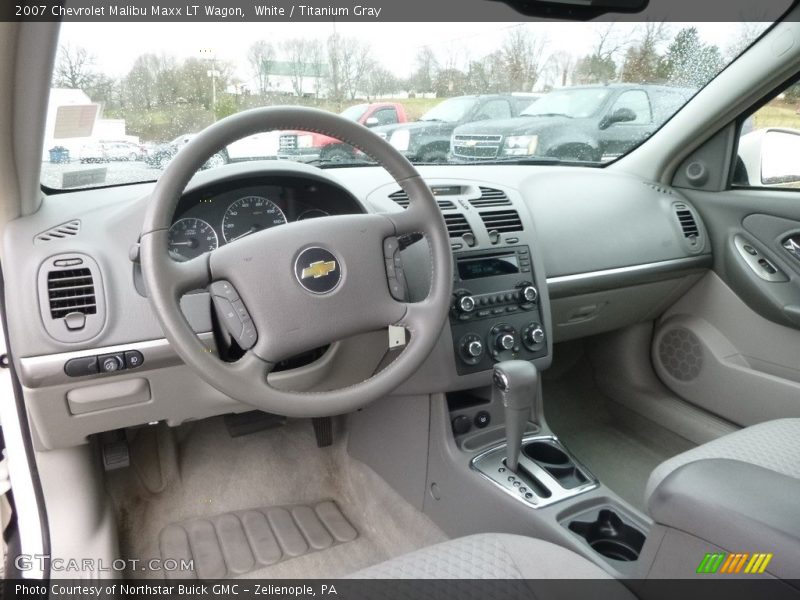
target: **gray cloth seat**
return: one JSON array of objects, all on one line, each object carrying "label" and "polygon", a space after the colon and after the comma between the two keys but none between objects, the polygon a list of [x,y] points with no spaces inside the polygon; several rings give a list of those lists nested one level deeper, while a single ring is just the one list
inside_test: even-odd
[{"label": "gray cloth seat", "polygon": [[614,581],[610,575],[587,559],[570,550],[543,540],[517,535],[492,533],[467,536],[438,544],[398,557],[354,573],[350,578],[367,579],[504,579],[508,580],[563,579],[580,579],[607,580],[609,585],[605,591],[611,591],[613,597],[629,599],[635,598],[622,584]]},{"label": "gray cloth seat", "polygon": [[649,503],[652,494],[665,478],[680,467],[693,462],[706,459],[728,459],[750,464],[777,472],[783,475],[800,479],[800,418],[774,420],[758,424],[724,436],[678,455],[660,464],[651,474],[645,490],[645,501]]},{"label": "gray cloth seat", "polygon": [[722,437],[676,456],[659,465],[651,475],[646,488],[646,501],[648,512],[655,522],[729,552],[768,550],[773,556],[766,573],[782,579],[796,579],[800,577],[800,483],[800,419],[781,419],[755,425]]}]

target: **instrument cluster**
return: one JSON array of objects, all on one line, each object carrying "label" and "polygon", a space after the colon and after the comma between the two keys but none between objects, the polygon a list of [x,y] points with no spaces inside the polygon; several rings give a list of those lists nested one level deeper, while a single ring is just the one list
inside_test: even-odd
[{"label": "instrument cluster", "polygon": [[245,181],[233,184],[211,186],[184,196],[179,203],[169,233],[169,252],[178,260],[189,260],[262,230],[283,225],[290,222],[341,214],[350,214],[364,212],[362,208],[355,199],[342,189],[323,181],[293,177],[271,177],[267,179]]}]

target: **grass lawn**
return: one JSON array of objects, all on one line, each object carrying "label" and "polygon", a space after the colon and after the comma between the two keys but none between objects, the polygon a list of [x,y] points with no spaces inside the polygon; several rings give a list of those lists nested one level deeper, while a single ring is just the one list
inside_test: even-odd
[{"label": "grass lawn", "polygon": [[797,107],[795,105],[783,103],[775,103],[764,106],[755,113],[755,128],[758,129],[768,127],[783,127],[787,128],[800,129],[800,115],[796,114]]}]

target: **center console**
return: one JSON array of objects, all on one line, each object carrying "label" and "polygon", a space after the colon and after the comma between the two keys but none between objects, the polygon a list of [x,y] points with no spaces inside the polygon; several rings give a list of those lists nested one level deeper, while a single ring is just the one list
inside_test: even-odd
[{"label": "center console", "polygon": [[547,355],[547,335],[544,325],[544,317],[540,303],[540,291],[536,288],[530,248],[525,244],[500,249],[454,252],[454,278],[450,322],[458,375],[490,370],[495,362],[517,359],[530,360]]}]

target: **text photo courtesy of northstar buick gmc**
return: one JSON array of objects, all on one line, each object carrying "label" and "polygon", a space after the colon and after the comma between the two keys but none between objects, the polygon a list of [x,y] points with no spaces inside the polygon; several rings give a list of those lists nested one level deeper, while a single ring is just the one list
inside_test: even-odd
[{"label": "text photo courtesy of northstar buick gmc", "polygon": [[[5,578],[93,584],[116,577],[126,584],[217,583],[246,586],[239,578],[335,581],[343,597],[529,597],[684,597],[680,583],[764,598],[797,597],[800,577],[800,39],[799,6],[738,6],[718,19],[653,0],[645,13],[618,19],[613,5],[575,7],[570,0],[547,20],[527,19],[503,3],[463,0],[464,23],[447,23],[430,2],[428,21],[400,24],[420,11],[387,5],[380,19],[249,21],[0,21],[0,243],[5,340],[0,407],[5,460],[0,473]],[[131,149],[127,156],[99,153],[105,143]]]}]

